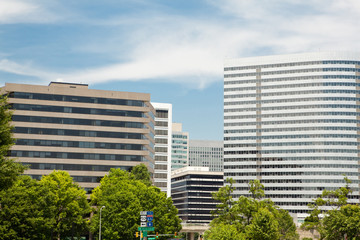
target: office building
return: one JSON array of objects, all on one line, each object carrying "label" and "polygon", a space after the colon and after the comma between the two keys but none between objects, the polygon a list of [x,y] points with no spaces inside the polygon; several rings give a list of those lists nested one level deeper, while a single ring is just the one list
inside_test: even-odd
[{"label": "office building", "polygon": [[343,174],[353,181],[351,185],[353,192],[348,202],[359,203],[359,184],[360,90],[360,54],[343,52],[318,52],[312,53],[232,59],[225,60],[224,70],[224,178],[230,177],[236,180],[234,195],[237,199],[241,195],[248,195],[247,181],[258,178],[265,185],[265,194],[281,207],[297,215],[299,220],[303,219],[308,211],[307,205],[320,195],[324,189],[334,190],[344,185]]},{"label": "office building", "polygon": [[73,178],[77,182],[89,192],[98,185],[101,178],[112,168],[119,168],[127,170],[136,165],[142,163],[146,164],[152,175],[154,171],[154,117],[155,111],[150,102],[150,94],[112,91],[96,90],[89,89],[87,84],[80,84],[53,82],[46,86],[19,84],[7,84],[1,88],[2,93],[8,93],[11,106],[14,111],[12,120],[15,127],[14,136],[17,144],[12,147],[10,155],[30,167],[24,173],[38,179],[50,173],[55,169],[68,171]]},{"label": "office building", "polygon": [[223,172],[223,141],[203,140],[189,140],[189,166],[209,167],[209,171],[216,172]]},{"label": "office building", "polygon": [[174,206],[176,206],[178,210],[178,216],[182,219],[183,223],[188,223],[192,224],[197,223],[203,224],[206,223],[210,223],[213,218],[212,215],[212,211],[216,210],[216,205],[220,203],[216,201],[212,198],[212,192],[216,192],[223,186],[224,180],[223,172],[210,172],[208,167],[185,167],[183,168],[177,169],[172,172],[172,182],[171,184],[172,192],[171,196],[173,200]]},{"label": "office building", "polygon": [[172,170],[185,167],[188,166],[189,146],[189,133],[187,132],[183,132],[181,123],[173,123],[172,128],[172,147],[171,168]]},{"label": "office building", "polygon": [[166,192],[169,198],[171,194],[171,163],[172,123],[172,105],[165,103],[152,103],[152,104],[156,111],[155,118],[155,156],[154,185],[160,188],[164,192]]}]

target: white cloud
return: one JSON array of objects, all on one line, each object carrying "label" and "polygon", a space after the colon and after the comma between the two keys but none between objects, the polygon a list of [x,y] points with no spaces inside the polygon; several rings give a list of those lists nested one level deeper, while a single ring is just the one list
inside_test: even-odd
[{"label": "white cloud", "polygon": [[2,71],[19,75],[37,77],[41,79],[50,79],[50,81],[55,74],[47,71],[44,71],[40,70],[28,63],[23,64],[19,64],[15,62],[7,60],[8,59],[2,59],[4,60],[0,60],[0,71]]},{"label": "white cloud", "polygon": [[[71,47],[85,52],[94,47],[99,52],[106,54],[112,59],[122,59],[106,66],[100,63],[98,67],[67,72],[62,74],[36,70],[7,62],[0,62],[0,70],[18,74],[36,76],[42,79],[52,79],[61,78],[65,81],[96,83],[108,81],[140,81],[149,80],[183,82],[196,88],[202,88],[213,82],[222,80],[223,58],[273,54],[277,54],[324,50],[349,50],[360,49],[360,34],[357,27],[358,17],[360,13],[360,1],[356,0],[312,0],[306,1],[296,0],[292,1],[228,0],[220,1],[208,1],[219,10],[214,16],[189,16],[171,15],[152,10],[151,14],[142,16],[131,13],[118,19],[101,20],[97,23],[96,19],[89,20],[88,24],[111,29],[108,35],[90,39],[88,44],[82,43]],[[35,4],[16,11],[33,13],[39,11]],[[80,22],[86,25],[86,17],[82,17]],[[0,23],[2,14],[0,10]],[[17,0],[16,3],[24,3]]]},{"label": "white cloud", "polygon": [[55,12],[50,10],[49,5],[53,4],[52,0],[48,0],[44,5],[44,1],[32,0],[0,0],[0,24],[28,23],[42,23],[53,22],[59,19],[60,15],[55,14]]}]

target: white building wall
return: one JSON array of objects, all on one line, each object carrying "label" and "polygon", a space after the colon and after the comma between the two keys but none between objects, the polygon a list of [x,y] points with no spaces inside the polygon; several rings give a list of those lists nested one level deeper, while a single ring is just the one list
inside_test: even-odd
[{"label": "white building wall", "polygon": [[350,186],[355,190],[349,202],[359,202],[359,164],[360,96],[360,54],[341,52],[319,52],[315,53],[235,59],[226,60],[224,71],[224,178],[231,177],[237,182],[233,185],[238,189],[234,193],[235,197],[248,194],[247,181],[257,178],[261,180],[266,189],[265,193],[283,208],[298,214],[299,219],[303,219],[308,209],[307,204],[322,193],[325,188],[332,190],[344,185],[343,173],[354,182]]},{"label": "white building wall", "polygon": [[[151,103],[157,112],[158,110],[167,112],[167,117],[159,116],[155,116],[155,133],[158,130],[166,131],[166,134],[155,134],[155,161],[154,182],[155,186],[157,186],[164,192],[166,192],[168,197],[172,196],[171,195],[171,163],[172,129],[172,104],[164,103]],[[156,151],[156,149],[166,149],[166,152],[162,151]],[[166,160],[163,159],[166,158]]]}]

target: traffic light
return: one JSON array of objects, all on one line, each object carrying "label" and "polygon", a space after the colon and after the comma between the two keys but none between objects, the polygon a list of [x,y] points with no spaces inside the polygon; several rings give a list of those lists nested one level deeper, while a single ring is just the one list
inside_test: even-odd
[{"label": "traffic light", "polygon": [[177,236],[177,232],[175,232],[174,236],[176,237]]},{"label": "traffic light", "polygon": [[136,232],[136,237],[139,237],[139,232]]},{"label": "traffic light", "polygon": [[160,233],[156,232],[156,238],[159,238],[159,234]]}]

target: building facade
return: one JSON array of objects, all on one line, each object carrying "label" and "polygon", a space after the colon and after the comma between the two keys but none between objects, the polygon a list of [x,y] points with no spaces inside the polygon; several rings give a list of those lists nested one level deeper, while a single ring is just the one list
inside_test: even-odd
[{"label": "building facade", "polygon": [[169,198],[171,194],[171,166],[172,126],[172,105],[165,103],[152,103],[152,104],[156,111],[155,118],[155,160],[154,181],[154,185],[160,188],[164,192],[166,192]]},{"label": "building facade", "polygon": [[2,94],[7,93],[9,97],[8,101],[14,111],[13,113],[14,137],[17,143],[12,147],[10,155],[29,167],[24,173],[38,179],[54,170],[66,170],[88,193],[99,184],[100,179],[112,168],[119,168],[127,170],[136,165],[142,163],[146,164],[151,173],[154,174],[154,117],[155,111],[150,102],[150,94],[97,90],[89,89],[87,84],[78,84],[53,82],[46,86],[19,84],[7,84],[1,88]]},{"label": "building facade", "polygon": [[189,140],[189,166],[209,167],[209,171],[216,172],[223,172],[223,141],[203,140]]},{"label": "building facade", "polygon": [[213,218],[212,215],[212,211],[216,210],[216,206],[220,202],[216,202],[212,197],[212,192],[217,192],[224,184],[224,177],[222,172],[210,172],[208,167],[185,167],[172,171],[172,182],[171,184],[172,192],[171,196],[173,200],[174,206],[176,206],[178,210],[178,216],[182,219],[183,223],[197,224],[209,224]]},{"label": "building facade", "polygon": [[241,195],[248,195],[247,181],[258,178],[264,184],[266,197],[271,198],[277,205],[298,215],[298,219],[303,219],[308,211],[307,205],[325,189],[334,190],[344,185],[343,174],[353,181],[350,186],[355,190],[348,201],[359,204],[359,176],[360,98],[360,54],[341,52],[312,53],[235,59],[226,60],[224,70],[224,178],[230,177],[236,180],[234,194],[237,199]]},{"label": "building facade", "polygon": [[172,170],[185,167],[188,166],[189,146],[189,133],[187,132],[183,132],[181,123],[173,123],[172,136],[172,147],[171,168]]}]

